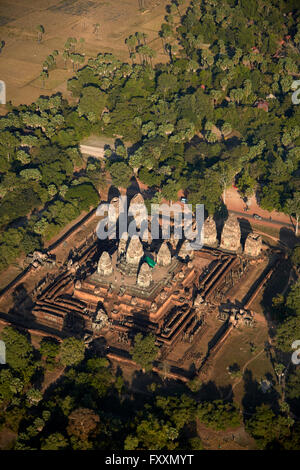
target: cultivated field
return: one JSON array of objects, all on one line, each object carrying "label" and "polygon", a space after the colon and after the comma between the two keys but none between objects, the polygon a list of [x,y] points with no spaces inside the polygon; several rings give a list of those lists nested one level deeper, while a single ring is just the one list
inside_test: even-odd
[{"label": "cultivated field", "polygon": [[[138,0],[27,0],[0,0],[0,40],[5,40],[5,45],[0,55],[0,78],[6,82],[7,88],[7,101],[11,100],[15,105],[22,104],[29,104],[40,96],[54,93],[60,91],[67,95],[66,80],[74,74],[70,61],[65,69],[62,55],[67,37],[83,38],[86,42],[77,48],[78,52],[85,53],[86,57],[96,56],[100,52],[111,52],[121,59],[129,60],[127,45],[124,42],[127,37],[137,31],[147,33],[147,43],[157,52],[156,61],[161,62],[165,61],[167,57],[162,49],[162,44],[158,34],[166,12],[165,8],[169,0],[145,0],[146,10],[141,13]],[[50,71],[49,76],[44,89],[39,77],[44,60],[54,51],[58,49],[57,68]],[[41,43],[37,43],[37,25],[43,25],[45,30]],[[97,22],[100,26],[99,33],[94,32]]]}]

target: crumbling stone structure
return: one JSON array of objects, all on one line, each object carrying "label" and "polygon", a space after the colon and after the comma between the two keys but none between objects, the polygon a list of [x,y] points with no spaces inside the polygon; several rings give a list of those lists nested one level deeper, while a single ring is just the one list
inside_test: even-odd
[{"label": "crumbling stone structure", "polygon": [[126,262],[130,265],[138,266],[141,260],[144,255],[144,249],[139,237],[135,234],[131,239],[128,246],[126,254]]},{"label": "crumbling stone structure", "polygon": [[109,254],[105,251],[104,251],[101,256],[98,263],[98,272],[100,275],[107,276],[112,274],[113,270],[111,259]]},{"label": "crumbling stone structure", "polygon": [[246,239],[244,249],[244,254],[251,257],[256,257],[260,256],[262,249],[262,237],[258,234],[253,233],[249,233]]},{"label": "crumbling stone structure", "polygon": [[167,244],[166,241],[161,245],[161,246],[158,252],[157,257],[157,262],[159,266],[169,266],[171,263],[171,253]]},{"label": "crumbling stone structure", "polygon": [[216,248],[218,245],[217,232],[216,228],[216,224],[212,217],[208,217],[205,221],[203,227],[203,245]]},{"label": "crumbling stone structure", "polygon": [[[221,247],[224,251],[213,248],[217,239],[215,223],[211,218],[205,222],[208,229],[204,235],[208,247],[193,251],[189,249],[189,241],[179,241],[178,245],[173,235],[160,246],[154,239],[151,245],[135,236],[129,239],[128,234],[120,234],[122,239],[105,243],[95,240],[93,249],[89,250],[84,246],[82,250],[82,258],[64,266],[60,275],[37,289],[33,312],[37,324],[41,324],[53,331],[62,331],[66,334],[76,331],[87,334],[92,338],[102,335],[111,349],[123,351],[115,354],[118,361],[124,351],[128,351],[134,335],[139,331],[145,334],[153,333],[167,358],[171,350],[181,341],[180,351],[184,350],[184,343],[195,343],[206,330],[208,317],[216,318],[216,311],[223,304],[235,301],[235,293],[239,282],[243,282],[251,259],[236,254],[240,249],[240,228],[237,219],[231,216],[224,225]],[[247,296],[230,321],[231,310],[224,317],[231,326],[216,347],[215,352],[223,343],[233,326],[252,324],[252,318],[248,314]],[[260,241],[251,234],[245,242],[245,254],[254,257]],[[145,261],[145,254],[158,263],[152,267]]]},{"label": "crumbling stone structure", "polygon": [[223,228],[221,237],[221,241],[220,248],[227,251],[236,252],[241,252],[241,231],[239,223],[236,217],[231,214],[226,221]]},{"label": "crumbling stone structure", "polygon": [[152,281],[152,274],[150,266],[147,263],[143,263],[139,272],[137,280],[137,284],[140,286],[145,288],[149,287]]},{"label": "crumbling stone structure", "polygon": [[190,243],[188,240],[184,240],[183,244],[182,244],[178,253],[179,258],[180,258],[185,261],[187,261],[193,259],[194,255],[194,252],[190,245]]},{"label": "crumbling stone structure", "polygon": [[145,202],[143,196],[139,193],[138,192],[131,200],[129,206],[129,213],[130,215],[131,213],[134,218],[136,225],[137,229],[141,229],[142,225],[146,225],[148,220],[147,216],[147,212],[145,206]]},{"label": "crumbling stone structure", "polygon": [[[151,256],[159,261],[152,269],[147,262],[143,262],[144,252],[143,242],[136,236],[132,236],[121,260],[119,256],[119,249],[115,250],[111,258],[113,269],[112,273],[106,276],[95,273],[79,283],[74,284],[74,297],[89,305],[90,311],[96,311],[100,303],[108,316],[109,323],[105,323],[93,320],[87,323],[86,328],[92,330],[96,335],[101,329],[101,334],[105,334],[109,325],[121,338],[129,337],[132,329],[143,332],[154,332],[158,342],[169,346],[176,343],[182,335],[190,330],[196,331],[195,327],[198,321],[193,306],[193,294],[199,273],[191,261],[187,264],[172,256],[166,241],[163,243],[157,253],[153,252]],[[192,251],[188,250],[189,256]]]},{"label": "crumbling stone structure", "polygon": [[112,223],[116,223],[118,219],[120,214],[120,210],[119,197],[114,197],[110,202],[110,207],[108,213],[108,218]]}]

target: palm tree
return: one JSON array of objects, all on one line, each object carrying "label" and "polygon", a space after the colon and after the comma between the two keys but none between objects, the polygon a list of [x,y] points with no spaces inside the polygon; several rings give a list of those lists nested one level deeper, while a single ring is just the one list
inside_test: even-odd
[{"label": "palm tree", "polygon": [[43,25],[39,25],[36,27],[37,33],[38,31],[38,35],[37,37],[38,43],[40,43],[42,39],[42,35],[43,35],[45,31]]},{"label": "palm tree", "polygon": [[67,50],[65,50],[62,55],[63,55],[64,63],[64,67],[66,68],[67,61],[69,57],[69,51]]},{"label": "palm tree", "polygon": [[83,55],[76,53],[72,53],[74,54],[70,54],[70,59],[73,65],[73,70],[76,71],[78,70],[80,64],[84,63],[85,59],[84,55]]},{"label": "palm tree", "polygon": [[182,16],[180,11],[179,6],[183,5],[184,1],[185,0],[172,0],[172,2],[177,9],[178,13],[178,15],[181,17]]},{"label": "palm tree", "polygon": [[80,38],[79,41],[80,46],[80,50],[84,50],[83,49],[85,43],[85,39],[84,38]]},{"label": "palm tree", "polygon": [[286,212],[291,215],[294,215],[296,220],[295,235],[298,236],[298,232],[300,215],[300,193],[299,191],[294,193],[293,198],[288,200],[286,204]]},{"label": "palm tree", "polygon": [[220,84],[222,88],[223,91],[225,91],[228,85],[228,80],[225,78],[223,78],[220,82]]},{"label": "palm tree", "polygon": [[136,55],[133,51],[131,54],[130,52],[130,58],[132,62],[133,65],[134,63],[135,58],[136,60]]},{"label": "palm tree", "polygon": [[75,71],[75,70],[76,54],[71,53],[70,55],[69,53],[69,57],[72,64],[73,71]]},{"label": "palm tree", "polygon": [[224,122],[224,124],[222,126],[221,130],[224,137],[228,135],[232,132],[232,127],[230,123],[226,122]]},{"label": "palm tree", "polygon": [[50,78],[49,77],[48,71],[44,70],[40,73],[40,77],[42,81],[42,88],[45,88],[45,83],[46,79]]},{"label": "palm tree", "polygon": [[146,52],[148,57],[149,57],[151,67],[153,68],[153,65],[152,60],[156,55],[156,51],[149,47],[150,46],[145,46],[147,47],[147,52]]},{"label": "palm tree", "polygon": [[211,90],[210,94],[212,98],[213,102],[213,103],[214,108],[218,101],[220,101],[222,99],[223,95],[222,91],[218,90]]},{"label": "palm tree", "polygon": [[78,54],[78,64],[83,64],[85,61],[85,55],[83,54]]},{"label": "palm tree", "polygon": [[152,58],[155,57],[156,53],[153,49],[146,45],[141,45],[137,47],[137,52],[142,56],[142,60],[143,64],[147,63],[148,65],[148,59],[150,60],[150,64],[152,68]]},{"label": "palm tree", "polygon": [[166,52],[167,51],[168,51],[171,63],[173,63],[173,55],[178,49],[177,45],[173,45],[168,43],[168,44],[165,45]]},{"label": "palm tree", "polygon": [[146,33],[142,33],[143,41],[144,39],[144,43],[146,46],[146,40],[148,37],[148,35]]},{"label": "palm tree", "polygon": [[125,42],[128,48],[129,52],[129,54],[131,54],[135,52],[135,48],[137,44],[137,39],[136,35],[130,35],[129,37],[125,39]]},{"label": "palm tree", "polygon": [[140,32],[136,32],[135,35],[138,42],[139,47],[142,43],[142,39],[143,41],[144,37],[143,33]]},{"label": "palm tree", "polygon": [[98,38],[100,30],[100,24],[98,23],[97,22],[94,26],[94,33],[96,36]]}]

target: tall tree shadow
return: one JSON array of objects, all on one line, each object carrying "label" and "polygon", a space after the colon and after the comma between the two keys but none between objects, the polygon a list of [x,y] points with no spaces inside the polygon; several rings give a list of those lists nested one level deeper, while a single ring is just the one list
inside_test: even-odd
[{"label": "tall tree shadow", "polygon": [[279,408],[279,402],[278,404],[279,395],[277,391],[273,388],[268,391],[264,393],[261,388],[257,380],[253,378],[252,370],[246,369],[243,376],[244,386],[244,395],[242,400],[242,404],[244,411],[246,419],[252,416],[251,415],[255,413],[256,408],[263,404],[269,404],[273,410],[278,412]]},{"label": "tall tree shadow", "polygon": [[108,200],[109,204],[114,198],[119,198],[120,196],[120,192],[118,188],[113,185],[111,185],[108,191]]},{"label": "tall tree shadow", "polygon": [[203,383],[198,393],[197,394],[197,398],[202,401],[209,401],[209,402],[217,400],[225,400],[232,401],[233,394],[232,391],[232,387],[233,386],[229,385],[222,387],[217,386],[214,382],[210,380],[209,382]]},{"label": "tall tree shadow", "polygon": [[239,217],[241,218],[239,218],[237,219],[240,225],[241,231],[241,241],[242,249],[244,250],[246,240],[249,233],[253,232],[251,225],[248,219]]},{"label": "tall tree shadow", "polygon": [[138,182],[135,176],[132,176],[130,183],[131,184],[127,187],[126,194],[126,195],[128,199],[128,204],[129,206],[130,201],[136,194],[141,193],[140,187]]},{"label": "tall tree shadow", "polygon": [[9,314],[13,315],[17,315],[18,320],[19,320],[26,325],[30,325],[32,322],[35,323],[35,318],[31,312],[34,305],[34,302],[32,298],[27,289],[23,283],[17,285],[12,294],[13,303],[13,307],[10,309]]},{"label": "tall tree shadow", "polygon": [[286,245],[291,248],[293,248],[298,242],[299,244],[299,238],[297,237],[296,236],[294,231],[293,230],[286,227],[282,227],[280,230],[279,234],[280,242]]}]

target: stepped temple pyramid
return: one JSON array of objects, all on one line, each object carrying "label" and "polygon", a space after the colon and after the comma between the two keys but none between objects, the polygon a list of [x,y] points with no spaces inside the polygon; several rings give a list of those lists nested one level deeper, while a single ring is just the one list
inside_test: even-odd
[{"label": "stepped temple pyramid", "polygon": [[[233,317],[240,319],[235,325],[252,323],[249,306],[266,278],[265,272],[261,280],[256,274],[257,266],[266,260],[261,237],[252,232],[243,240],[239,223],[236,217],[230,215],[220,231],[212,217],[207,218],[203,225],[203,248],[193,251],[188,240],[175,238],[172,228],[168,239],[142,239],[137,235],[129,236],[127,232],[120,234],[118,239],[99,240],[95,232],[79,247],[73,249],[65,263],[54,274],[55,262],[49,265],[49,275],[28,294],[31,308],[26,312],[27,299],[16,306],[16,314],[32,325],[48,333],[62,336],[75,335],[90,341],[102,337],[110,353],[120,358],[129,353],[136,333],[154,334],[162,358],[188,347],[203,335],[208,323],[220,319],[230,322]],[[142,194],[136,194],[132,202],[143,202]],[[46,260],[34,257],[34,263],[46,265]],[[137,214],[137,226],[142,222]],[[112,200],[113,204],[117,207],[117,200]],[[114,213],[115,219],[120,214]]]},{"label": "stepped temple pyramid", "polygon": [[[245,243],[245,253],[241,257],[241,232],[238,220],[234,217],[230,216],[225,223],[222,231],[219,251],[216,225],[212,217],[206,220],[203,227],[203,248],[194,252],[190,249],[188,240],[177,240],[172,233],[169,240],[141,240],[137,234],[131,237],[124,232],[119,240],[100,241],[94,236],[92,248],[83,260],[76,259],[69,261],[66,272],[62,275],[37,298],[33,311],[37,321],[60,330],[73,326],[93,334],[109,332],[129,337],[138,331],[155,333],[158,343],[171,345],[184,333],[193,329],[197,321],[197,308],[194,304],[195,293],[205,293],[208,298],[221,300],[226,297],[226,293],[243,274],[248,259],[260,256],[262,247],[261,237],[250,233]],[[203,277],[203,269],[214,260],[216,265],[207,278]],[[131,202],[140,203],[144,201],[141,194],[137,194]],[[111,201],[117,208],[117,201]],[[218,275],[211,278],[213,272]]]}]

